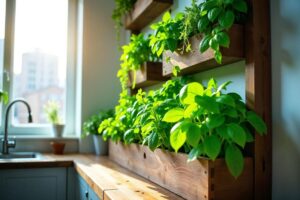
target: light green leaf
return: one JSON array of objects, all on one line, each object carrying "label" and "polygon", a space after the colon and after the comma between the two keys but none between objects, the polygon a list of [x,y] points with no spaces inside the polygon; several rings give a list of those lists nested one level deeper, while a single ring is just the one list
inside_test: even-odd
[{"label": "light green leaf", "polygon": [[164,116],[162,120],[162,121],[169,122],[177,122],[183,118],[184,116],[184,110],[181,108],[174,108],[170,110],[164,115]]},{"label": "light green leaf", "polygon": [[243,128],[239,125],[235,123],[230,123],[232,124],[228,124],[227,127],[228,134],[232,139],[235,143],[242,147],[244,147],[246,142],[246,134]]},{"label": "light green leaf", "polygon": [[216,115],[213,115],[209,116],[206,120],[206,124],[207,126],[210,130],[220,126],[223,124],[224,124],[225,120],[225,117],[222,115],[214,114]]},{"label": "light green leaf", "polygon": [[182,147],[186,140],[186,133],[182,131],[181,127],[184,122],[180,122],[176,124],[175,124],[171,130],[170,141],[170,143],[172,147],[175,151],[176,153]]},{"label": "light green leaf", "polygon": [[191,118],[193,114],[198,108],[197,104],[193,103],[194,104],[190,104],[185,110],[184,114],[184,118]]},{"label": "light green leaf", "polygon": [[204,143],[204,148],[205,152],[208,156],[210,159],[215,160],[218,156],[220,152],[221,148],[221,142],[217,136],[213,135],[212,135],[205,138]]},{"label": "light green leaf", "polygon": [[264,122],[261,117],[259,117],[256,113],[252,111],[248,111],[246,116],[248,121],[255,129],[260,135],[262,135],[267,132],[267,127],[265,123]]},{"label": "light green leaf", "polygon": [[242,172],[244,167],[244,159],[242,154],[240,150],[234,145],[228,145],[225,151],[225,160],[228,168],[231,174],[236,178],[241,175]]},{"label": "light green leaf", "polygon": [[204,150],[202,145],[200,143],[198,146],[193,148],[190,152],[188,156],[188,160],[186,161],[190,162],[196,160],[202,153],[203,155],[203,152]]},{"label": "light green leaf", "polygon": [[203,87],[200,83],[194,82],[193,82],[184,86],[180,91],[180,92],[179,96],[182,103],[187,105],[192,104],[195,102],[195,96],[198,95],[203,95],[204,88]]},{"label": "light green leaf", "polygon": [[171,19],[171,15],[170,12],[166,12],[163,16],[162,20],[163,22],[167,22]]}]

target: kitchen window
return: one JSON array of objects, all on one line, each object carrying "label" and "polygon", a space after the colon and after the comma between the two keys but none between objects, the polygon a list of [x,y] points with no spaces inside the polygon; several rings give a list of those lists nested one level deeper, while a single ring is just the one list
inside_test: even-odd
[{"label": "kitchen window", "polygon": [[[24,98],[31,106],[34,124],[27,124],[27,110],[25,106],[21,104],[15,104],[14,108],[10,114],[10,125],[9,129],[10,135],[45,135],[50,136],[52,133],[51,127],[47,121],[44,109],[45,104],[49,101],[56,101],[59,105],[60,109],[59,113],[66,125],[65,135],[70,135],[74,134],[75,76],[75,58],[76,18],[76,0],[0,0],[0,69],[3,73],[0,85],[4,90],[9,92],[10,101],[17,98]],[[4,110],[2,108],[2,118],[4,118]]]}]

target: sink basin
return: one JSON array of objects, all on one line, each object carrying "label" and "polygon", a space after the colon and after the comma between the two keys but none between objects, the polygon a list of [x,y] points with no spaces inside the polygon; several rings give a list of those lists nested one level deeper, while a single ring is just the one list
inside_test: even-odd
[{"label": "sink basin", "polygon": [[6,155],[7,154],[0,154],[0,160],[3,159],[39,159],[41,158],[41,154],[40,153],[32,152],[12,152]]}]

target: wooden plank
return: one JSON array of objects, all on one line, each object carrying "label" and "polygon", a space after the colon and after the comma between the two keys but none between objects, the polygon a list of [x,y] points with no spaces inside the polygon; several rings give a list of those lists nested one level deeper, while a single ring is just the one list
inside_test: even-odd
[{"label": "wooden plank", "polygon": [[165,11],[169,8],[170,8],[173,3],[173,0],[137,0],[131,12],[126,15],[125,20],[125,28],[134,31],[138,31],[142,29],[146,26],[152,21],[159,16]]},{"label": "wooden plank", "polygon": [[[136,71],[136,80],[135,89],[151,86],[166,80],[167,78],[162,76],[162,63],[158,62],[145,62],[141,67],[141,69]],[[128,86],[130,87],[132,86],[133,78],[134,76],[132,71],[129,75],[129,79],[130,79]]]},{"label": "wooden plank", "polygon": [[265,121],[268,127],[267,136],[262,137],[255,133],[255,142],[251,149],[254,160],[254,199],[264,200],[271,199],[272,177],[272,141],[271,110],[271,54],[270,31],[270,1],[268,0],[263,1],[259,0],[249,0],[250,9],[249,19],[245,27],[245,37],[246,45],[245,43],[246,57],[246,102],[248,107],[256,111]]},{"label": "wooden plank", "polygon": [[174,66],[178,66],[181,70],[181,75],[188,74],[192,74],[203,71],[222,66],[228,64],[236,62],[240,60],[244,59],[245,54],[244,53],[244,27],[240,25],[235,25],[230,29],[229,34],[231,41],[229,48],[222,48],[221,50],[223,57],[222,64],[217,64],[214,58],[214,54],[212,48],[203,53],[200,53],[199,48],[199,44],[203,36],[199,34],[191,38],[190,41],[192,49],[191,52],[184,53],[177,51],[172,53],[171,51],[167,51],[163,53],[163,76],[172,76],[172,70]]},{"label": "wooden plank", "polygon": [[[199,159],[191,163],[187,163],[187,155],[180,153],[177,154],[157,149],[153,152],[146,147],[136,144],[125,145],[121,143],[116,144],[111,142],[109,144],[109,158],[122,166],[138,174],[187,199],[220,199],[223,195],[232,199],[239,199],[235,193],[241,187],[240,195],[247,195],[252,193],[253,175],[252,159],[250,158],[246,159],[245,171],[242,176],[235,180],[229,173],[223,159],[217,159],[215,166],[213,166],[213,163],[207,159]],[[218,174],[219,177],[215,178],[214,174]],[[195,187],[191,187],[192,184]]]}]

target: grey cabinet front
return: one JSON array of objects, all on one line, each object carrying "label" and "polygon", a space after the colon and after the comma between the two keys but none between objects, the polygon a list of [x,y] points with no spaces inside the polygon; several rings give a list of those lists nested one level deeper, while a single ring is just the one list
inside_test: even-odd
[{"label": "grey cabinet front", "polygon": [[40,168],[36,169],[18,169],[4,170],[0,170],[0,199],[3,200],[65,200],[67,196],[66,195],[67,186],[66,175],[66,168]]}]

